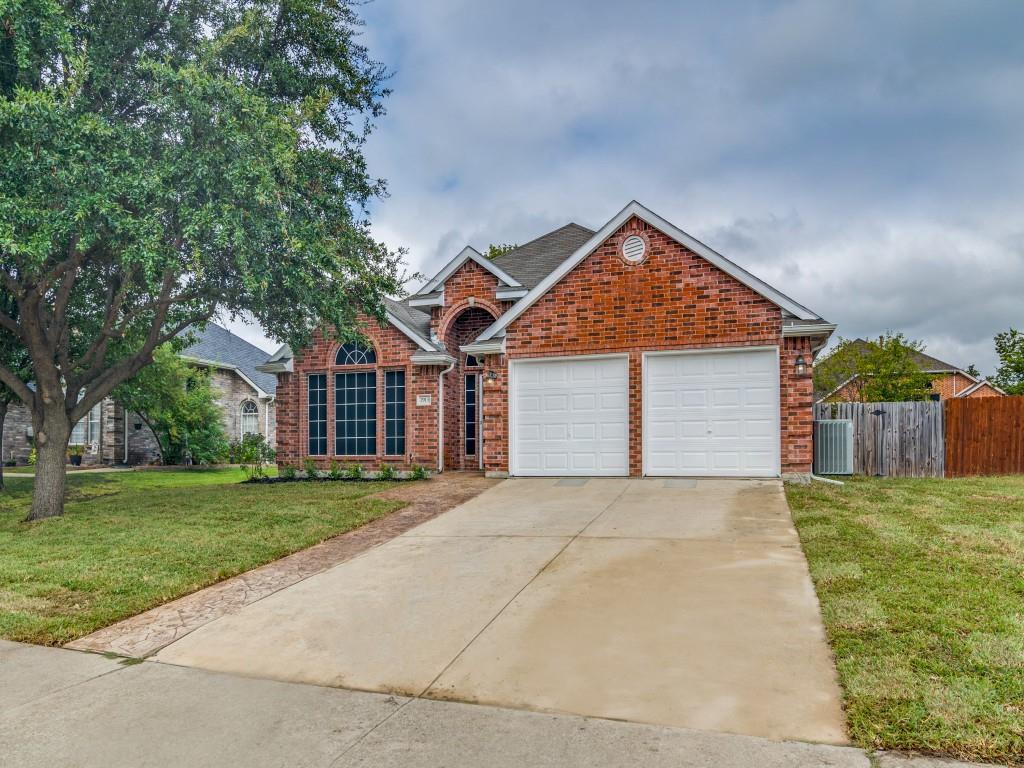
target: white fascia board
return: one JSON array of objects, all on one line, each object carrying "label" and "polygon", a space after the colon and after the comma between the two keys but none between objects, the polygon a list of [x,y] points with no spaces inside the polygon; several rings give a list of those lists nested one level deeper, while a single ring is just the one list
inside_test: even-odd
[{"label": "white fascia board", "polygon": [[437,352],[437,349],[389,311],[386,314],[388,321],[418,345],[422,350],[430,352]]},{"label": "white fascia board", "polygon": [[834,332],[837,326],[836,324],[827,324],[819,323],[815,324],[784,326],[782,332],[782,337],[798,337],[807,336],[830,335]]},{"label": "white fascia board", "polygon": [[182,359],[200,365],[207,367],[211,367],[234,372],[256,391],[258,397],[263,398],[272,396],[260,387],[243,372],[238,366],[184,355],[178,355]]},{"label": "white fascia board", "polygon": [[503,288],[499,287],[496,291],[496,298],[500,300],[506,300],[522,298],[527,295],[528,291],[525,287],[519,288]]},{"label": "white fascia board", "polygon": [[503,354],[506,349],[505,344],[506,340],[504,336],[500,338],[484,341],[475,341],[460,347],[460,350],[468,354],[480,355],[493,354]]},{"label": "white fascia board", "polygon": [[446,353],[435,351],[429,353],[420,351],[413,353],[410,359],[414,364],[423,365],[450,365],[456,362],[454,358]]},{"label": "white fascia board", "polygon": [[294,371],[293,358],[289,358],[281,360],[269,362],[256,367],[256,370],[265,373],[277,374],[280,373],[290,373]]},{"label": "white fascia board", "polygon": [[714,265],[740,282],[800,319],[813,320],[819,319],[815,313],[791,299],[634,200],[627,205],[568,258],[507,312],[480,335],[479,340],[490,339],[516,319],[572,270],[627,221],[634,216],[638,217]]},{"label": "white fascia board", "polygon": [[1000,394],[1005,396],[1006,392],[987,379],[981,379],[976,381],[976,383],[956,395],[957,398],[965,397],[987,385]]},{"label": "white fascia board", "polygon": [[409,299],[409,306],[420,307],[443,306],[444,302],[444,292],[443,290],[436,296],[431,296],[419,297],[414,296]]},{"label": "white fascia board", "polygon": [[435,292],[450,276],[468,260],[473,260],[508,286],[519,288],[523,287],[518,281],[470,246],[467,246],[455,257],[431,280],[424,286],[417,291],[415,295],[422,295]]}]

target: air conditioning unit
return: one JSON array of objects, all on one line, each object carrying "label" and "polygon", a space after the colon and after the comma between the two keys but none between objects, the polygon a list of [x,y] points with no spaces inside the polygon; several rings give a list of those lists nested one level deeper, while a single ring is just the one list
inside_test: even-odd
[{"label": "air conditioning unit", "polygon": [[829,419],[814,421],[814,473],[818,475],[852,475],[854,470],[853,451],[853,421],[845,419]]}]

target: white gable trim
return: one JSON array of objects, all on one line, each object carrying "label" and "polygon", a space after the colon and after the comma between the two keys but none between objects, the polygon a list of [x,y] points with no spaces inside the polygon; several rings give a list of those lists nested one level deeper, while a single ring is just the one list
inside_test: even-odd
[{"label": "white gable trim", "polygon": [[180,355],[181,359],[205,367],[217,368],[223,370],[233,371],[256,392],[258,397],[264,399],[273,397],[258,385],[236,365],[185,355]]},{"label": "white gable trim", "polygon": [[422,350],[430,352],[438,352],[437,348],[430,343],[395,316],[392,312],[388,311],[386,314],[388,321],[409,338],[415,342]]},{"label": "white gable trim", "polygon": [[468,260],[472,260],[478,264],[508,286],[521,289],[521,283],[470,246],[467,246],[454,258],[431,280],[424,286],[417,291],[415,295],[422,295],[432,293],[442,286],[446,280]]},{"label": "white gable trim", "polygon": [[627,205],[567,259],[507,312],[481,334],[477,341],[489,340],[521,315],[632,217],[636,216],[675,240],[737,280],[801,320],[815,320],[819,317],[807,308],[799,304],[689,235],[634,200]]},{"label": "white gable trim", "polygon": [[990,381],[985,379],[981,379],[967,389],[954,396],[960,398],[968,396],[972,393],[986,386],[990,387],[1001,395],[1006,395],[1005,391],[994,384]]}]

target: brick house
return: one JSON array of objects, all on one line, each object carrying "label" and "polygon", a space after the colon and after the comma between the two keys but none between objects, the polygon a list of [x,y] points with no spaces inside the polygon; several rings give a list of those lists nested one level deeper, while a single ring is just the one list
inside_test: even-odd
[{"label": "brick house", "polygon": [[491,260],[467,246],[409,299],[388,302],[387,324],[365,323],[365,343],[339,344],[318,334],[310,346],[294,353],[285,345],[261,369],[278,375],[278,462],[297,466],[310,457],[321,467],[356,462],[371,470],[387,463],[404,470],[418,464],[434,470],[481,469],[493,475],[807,476],[812,462],[812,361],[836,327],[634,201],[597,231],[570,223]]},{"label": "brick house", "polygon": [[[266,359],[267,353],[214,323],[209,323],[203,331],[195,331],[196,342],[181,353],[182,358],[209,371],[222,416],[222,424],[229,439],[237,439],[247,432],[261,432],[273,446],[276,430],[275,405],[276,377],[256,369]],[[142,465],[157,462],[159,458],[156,438],[137,415],[129,412],[111,398],[106,398],[75,426],[69,444],[83,446],[83,465]],[[32,425],[29,410],[19,403],[10,406],[3,430],[3,460],[26,464],[32,447]]]},{"label": "brick house", "polygon": [[[921,352],[914,351],[912,355],[913,360],[922,371],[932,375],[930,399],[936,401],[964,398],[1005,397],[1005,392],[987,380],[973,375],[958,367]],[[820,392],[816,394],[816,402],[854,402],[862,400],[860,392],[862,384],[861,376],[854,374],[829,392]],[[866,349],[870,342],[858,338],[849,343],[855,348]]]}]

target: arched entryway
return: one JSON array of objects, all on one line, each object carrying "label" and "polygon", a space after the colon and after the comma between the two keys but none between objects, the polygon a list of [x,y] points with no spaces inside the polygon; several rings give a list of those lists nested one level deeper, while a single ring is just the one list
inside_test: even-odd
[{"label": "arched entryway", "polygon": [[477,338],[482,331],[494,322],[495,316],[489,311],[477,305],[463,308],[450,318],[442,330],[442,340],[447,350],[457,361],[451,372],[445,377],[444,414],[444,470],[479,469],[482,465],[483,361],[461,351],[461,347]]}]

